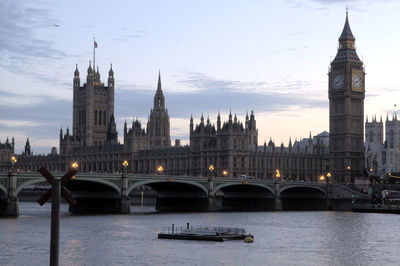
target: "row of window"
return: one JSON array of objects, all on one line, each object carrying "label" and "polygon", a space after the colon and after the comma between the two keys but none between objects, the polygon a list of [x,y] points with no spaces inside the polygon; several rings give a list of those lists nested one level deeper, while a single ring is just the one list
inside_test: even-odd
[{"label": "row of window", "polygon": [[95,110],[94,117],[94,125],[104,125],[105,127],[107,119],[106,118],[106,111],[102,110]]}]

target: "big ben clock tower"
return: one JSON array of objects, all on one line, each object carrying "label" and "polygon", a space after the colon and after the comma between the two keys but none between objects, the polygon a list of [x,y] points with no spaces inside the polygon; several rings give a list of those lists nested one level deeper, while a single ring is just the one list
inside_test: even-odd
[{"label": "big ben clock tower", "polygon": [[329,74],[329,117],[330,139],[329,143],[330,163],[330,169],[333,178],[337,181],[342,183],[353,182],[355,177],[363,176],[365,166],[364,157],[363,132],[364,105],[365,91],[365,74],[363,64],[356,53],[355,46],[355,39],[351,31],[346,11],[346,21],[341,35],[339,39],[339,46],[336,57],[331,63]]}]

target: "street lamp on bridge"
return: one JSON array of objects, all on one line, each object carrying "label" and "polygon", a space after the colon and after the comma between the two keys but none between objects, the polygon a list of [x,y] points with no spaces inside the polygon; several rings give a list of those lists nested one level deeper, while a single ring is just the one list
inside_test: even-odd
[{"label": "street lamp on bridge", "polygon": [[122,164],[123,168],[123,175],[126,175],[127,171],[127,168],[129,164],[127,160],[124,160]]},{"label": "street lamp on bridge", "polygon": [[222,171],[222,175],[225,177],[229,176],[228,175],[228,170],[225,169]]},{"label": "street lamp on bridge", "polygon": [[275,171],[275,183],[277,180],[278,179],[281,177],[280,172],[279,168],[278,170],[277,168]]},{"label": "street lamp on bridge", "polygon": [[211,177],[213,172],[215,168],[214,165],[210,164],[208,170],[209,168],[210,176]]},{"label": "street lamp on bridge", "polygon": [[163,173],[164,169],[162,165],[159,165],[156,170],[158,171],[156,172],[160,175]]},{"label": "street lamp on bridge", "polygon": [[14,165],[17,161],[17,159],[15,155],[12,155],[10,160],[11,160],[12,165],[14,166]]}]

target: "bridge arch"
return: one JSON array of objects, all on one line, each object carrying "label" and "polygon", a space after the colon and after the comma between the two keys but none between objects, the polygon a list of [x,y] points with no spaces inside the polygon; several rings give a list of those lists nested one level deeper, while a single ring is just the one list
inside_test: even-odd
[{"label": "bridge arch", "polygon": [[[81,181],[99,183],[105,185],[112,188],[117,191],[120,195],[120,190],[119,186],[112,182],[100,179],[84,178],[79,178],[79,177],[76,179],[74,179],[69,182],[77,182]],[[46,181],[42,178],[38,178],[36,179],[32,179],[24,182],[19,185],[18,186],[16,190],[17,195],[26,187],[30,185],[32,185]]]},{"label": "bridge arch", "polygon": [[302,185],[298,184],[294,184],[283,187],[279,192],[279,197],[281,201],[281,206],[282,210],[305,210],[309,211],[316,210],[327,210],[327,192],[322,188],[318,186],[314,185],[306,184]]},{"label": "bridge arch", "polygon": [[318,186],[313,186],[307,185],[309,186],[297,185],[290,185],[282,188],[278,193],[278,194],[280,197],[282,193],[288,190],[297,189],[311,190],[318,191],[322,193],[326,196],[327,194],[326,190]]},{"label": "bridge arch", "polygon": [[134,183],[128,187],[128,194],[135,188],[143,185],[147,185],[151,187],[151,184],[159,183],[172,184],[184,184],[193,186],[199,189],[205,193],[208,194],[207,188],[200,184],[195,182],[178,180],[179,181],[174,181],[156,180],[148,180],[144,181],[139,181]]},{"label": "bridge arch", "polygon": [[258,187],[263,188],[269,191],[273,196],[275,195],[275,191],[269,186],[265,184],[253,183],[248,184],[236,183],[224,183],[216,186],[212,192],[214,196],[215,194],[218,190],[223,190],[221,189],[226,188],[232,186],[236,186],[241,185],[239,186]]},{"label": "bridge arch", "polygon": [[7,196],[7,190],[5,186],[4,188],[4,186],[0,184],[0,199],[2,198],[6,198]]},{"label": "bridge arch", "polygon": [[86,178],[80,178],[79,175],[76,179],[72,179],[69,183],[68,181],[67,188],[68,186],[68,185],[81,182],[94,183],[101,184],[111,188],[117,192],[119,194],[121,194],[121,190],[119,186],[117,184],[107,180],[102,179]]},{"label": "bridge arch", "polygon": [[31,179],[24,182],[19,185],[17,185],[16,192],[17,195],[26,187],[30,185],[32,185],[43,182],[45,180],[42,178],[38,178],[36,179]]}]

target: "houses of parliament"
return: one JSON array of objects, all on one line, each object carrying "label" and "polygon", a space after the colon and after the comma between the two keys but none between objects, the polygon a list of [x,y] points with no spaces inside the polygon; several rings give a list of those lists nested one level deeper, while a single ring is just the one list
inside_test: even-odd
[{"label": "houses of parliament", "polygon": [[[270,140],[259,145],[256,114],[252,111],[242,120],[231,113],[225,119],[218,113],[214,121],[200,117],[197,124],[191,116],[188,120],[190,136],[189,145],[182,145],[178,139],[171,145],[170,130],[170,121],[167,106],[167,100],[164,96],[160,73],[149,118],[145,126],[137,120],[125,122],[123,132],[123,144],[119,143],[114,114],[114,94],[115,86],[114,73],[111,65],[106,84],[102,82],[99,71],[89,63],[85,80],[82,85],[78,65],[74,71],[73,86],[73,119],[72,129],[61,129],[59,135],[59,154],[54,147],[49,155],[32,155],[30,144],[28,139],[23,153],[17,156],[17,168],[24,171],[35,171],[43,165],[51,171],[66,171],[74,161],[79,162],[79,170],[85,172],[116,172],[121,171],[123,161],[128,160],[128,172],[134,174],[157,174],[158,167],[162,166],[164,175],[181,175],[210,176],[209,165],[213,165],[215,169],[211,174],[215,176],[237,177],[243,175],[259,178],[274,179],[278,169],[281,177],[290,180],[301,180],[318,181],[319,176],[330,173],[337,182],[350,182],[354,176],[361,176],[365,168],[363,132],[365,85],[365,75],[362,61],[358,58],[355,48],[355,42],[346,13],[346,21],[340,38],[337,54],[330,67],[328,84],[329,104],[329,135],[326,131],[314,136],[289,142],[288,146],[276,144]],[[5,145],[13,150],[15,144],[1,144],[0,149]]]}]

